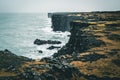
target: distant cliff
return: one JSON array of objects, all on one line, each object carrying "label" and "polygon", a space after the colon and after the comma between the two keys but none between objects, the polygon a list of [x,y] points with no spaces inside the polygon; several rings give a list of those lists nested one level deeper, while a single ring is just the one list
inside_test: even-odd
[{"label": "distant cliff", "polygon": [[[71,22],[75,20],[80,20],[84,22],[88,22],[92,21],[96,22],[94,21],[112,21],[119,20],[120,18],[118,15],[120,12],[120,11],[115,11],[117,12],[70,12],[66,13],[68,12],[54,13],[48,13],[48,17],[51,18],[52,26],[51,26],[53,29],[53,31],[64,31],[62,32],[66,31],[70,31],[71,30],[70,23]],[[109,17],[111,16],[111,13],[113,17]],[[105,14],[106,16],[107,17],[104,16]]]},{"label": "distant cliff", "polygon": [[70,26],[70,22],[74,20],[80,20],[84,18],[82,16],[78,16],[80,17],[74,15],[78,14],[76,13],[75,12],[73,16],[73,13],[52,13],[50,14],[49,12],[48,17],[51,18],[53,31],[64,31],[62,32],[66,31],[70,31],[71,27]]}]

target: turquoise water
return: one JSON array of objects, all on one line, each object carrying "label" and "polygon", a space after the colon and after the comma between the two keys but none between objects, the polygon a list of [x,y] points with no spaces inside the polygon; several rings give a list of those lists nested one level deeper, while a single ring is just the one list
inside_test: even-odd
[{"label": "turquoise water", "polygon": [[[26,56],[27,57],[36,59],[39,58],[50,56],[54,53],[58,51],[56,50],[58,49],[50,50],[45,49],[49,47],[52,45],[44,45],[40,46],[36,45],[33,44],[34,40],[38,38],[38,39],[49,40],[57,40],[62,41],[62,44],[55,46],[61,46],[61,47],[68,41],[68,37],[66,36],[70,33],[68,32],[53,32],[51,28],[51,22],[50,18],[48,18],[46,13],[36,14],[20,13],[22,14],[14,13],[6,13],[4,14],[0,14],[0,50],[7,49],[18,55]],[[43,52],[44,53],[39,53],[38,50],[42,50]]]}]

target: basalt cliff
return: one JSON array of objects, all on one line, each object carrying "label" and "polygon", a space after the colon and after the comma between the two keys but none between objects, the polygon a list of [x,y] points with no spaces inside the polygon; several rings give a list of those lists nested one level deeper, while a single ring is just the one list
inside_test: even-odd
[{"label": "basalt cliff", "polygon": [[[53,14],[49,14],[49,17],[52,17],[52,27],[54,31],[70,31],[71,34],[68,43],[60,49],[57,53],[53,54],[53,56],[48,58],[43,58],[40,60],[35,60],[29,59],[25,57],[15,55],[11,52],[8,50],[0,51],[0,80],[120,80],[120,29],[120,13],[119,11],[117,12],[101,12],[71,13],[62,13]],[[68,16],[69,16],[71,20],[65,21]],[[75,16],[75,19],[71,18],[71,17]]]}]

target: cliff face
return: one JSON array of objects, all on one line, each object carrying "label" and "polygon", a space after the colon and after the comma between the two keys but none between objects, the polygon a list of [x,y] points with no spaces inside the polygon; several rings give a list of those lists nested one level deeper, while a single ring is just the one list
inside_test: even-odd
[{"label": "cliff face", "polygon": [[53,31],[64,31],[68,28],[65,26],[67,26],[67,22],[66,24],[67,20],[67,17],[63,15],[53,15],[52,18],[52,25]]},{"label": "cliff face", "polygon": [[75,20],[80,20],[85,22],[94,21],[94,22],[99,21],[112,21],[119,20],[120,18],[120,16],[117,14],[120,14],[119,10],[118,12],[80,12],[76,13],[78,12],[74,13],[48,13],[48,17],[51,18],[53,31],[70,31],[72,29],[70,25],[70,21],[71,22]]},{"label": "cliff face", "polygon": [[71,21],[76,20],[82,19],[83,17],[74,16],[70,16],[67,14],[53,14],[52,16],[51,14],[52,24],[53,31],[64,31],[62,32],[66,31],[70,31],[71,28],[70,23]]}]

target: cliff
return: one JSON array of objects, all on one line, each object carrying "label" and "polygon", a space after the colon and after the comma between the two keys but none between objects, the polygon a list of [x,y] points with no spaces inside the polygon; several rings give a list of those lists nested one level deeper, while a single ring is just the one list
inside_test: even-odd
[{"label": "cliff", "polygon": [[93,22],[100,21],[112,21],[119,20],[120,18],[120,16],[117,14],[120,14],[120,11],[115,11],[117,12],[73,12],[75,13],[70,12],[66,13],[68,12],[64,13],[66,12],[56,13],[48,13],[48,17],[51,18],[52,26],[51,26],[53,29],[53,31],[64,31],[62,32],[66,31],[70,31],[71,29],[70,22],[74,21],[75,20],[80,20],[86,22],[95,21]]},{"label": "cliff", "polygon": [[70,38],[67,44],[59,50],[57,54],[54,54],[54,57],[62,55],[71,54],[76,54],[77,56],[77,53],[85,52],[87,50],[93,47],[98,47],[102,45],[106,45],[105,44],[103,41],[99,40],[96,39],[96,35],[95,37],[91,32],[91,31],[86,30],[88,27],[92,25],[92,24],[86,22],[78,21],[74,21],[70,23],[72,29],[70,30],[71,34]]},{"label": "cliff", "polygon": [[[119,13],[113,12],[108,13],[110,12],[104,13],[98,12],[96,13],[84,13],[84,17],[88,16],[91,19],[86,21],[76,20],[70,22],[70,30],[71,34],[68,43],[64,46],[56,53],[50,58],[44,58],[40,60],[33,60],[15,55],[9,51],[8,50],[0,51],[0,80],[120,80],[120,17]],[[97,16],[94,21],[92,18],[96,15]]]},{"label": "cliff", "polygon": [[[98,13],[95,15],[99,16],[97,19],[95,18],[96,21],[86,20],[88,21],[75,20],[71,22],[71,35],[69,40],[67,44],[61,48],[58,52],[53,55],[55,59],[56,58],[57,58],[61,60],[67,60],[68,62],[69,63],[78,69],[82,75],[82,78],[84,79],[81,79],[81,75],[77,78],[78,80],[119,80],[120,78],[120,70],[119,66],[120,56],[120,18],[119,12],[117,13],[106,13],[102,12],[104,13]],[[89,14],[92,16],[95,14],[91,14]]]},{"label": "cliff", "polygon": [[[82,16],[80,17],[72,15],[70,15],[70,13],[53,13],[55,14],[51,14],[51,20],[52,18],[51,22],[52,20],[52,25],[53,31],[64,31],[62,32],[66,31],[70,31],[71,27],[70,26],[70,22],[74,20],[78,20],[84,18]],[[75,14],[77,14],[76,12]],[[72,14],[73,13],[71,13],[71,14]]]}]

